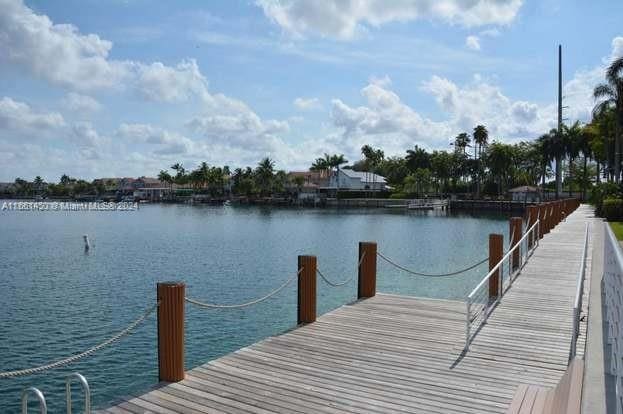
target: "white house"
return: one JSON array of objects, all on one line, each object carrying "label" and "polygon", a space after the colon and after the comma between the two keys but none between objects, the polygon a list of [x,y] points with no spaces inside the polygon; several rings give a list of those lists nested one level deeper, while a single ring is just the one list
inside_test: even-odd
[{"label": "white house", "polygon": [[383,191],[388,189],[386,179],[382,176],[369,172],[360,172],[347,169],[340,169],[339,171],[331,176],[329,182],[329,188],[352,191]]}]

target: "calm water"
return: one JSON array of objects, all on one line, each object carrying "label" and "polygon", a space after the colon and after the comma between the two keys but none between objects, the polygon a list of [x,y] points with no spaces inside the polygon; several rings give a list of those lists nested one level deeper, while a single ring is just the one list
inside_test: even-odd
[{"label": "calm water", "polygon": [[[162,205],[146,205],[136,212],[0,212],[0,371],[31,367],[78,353],[124,328],[154,302],[156,281],[179,280],[187,282],[187,296],[216,303],[238,303],[259,297],[275,288],[296,272],[297,254],[317,254],[319,268],[333,280],[343,280],[357,271],[357,241],[376,240],[380,251],[404,265],[423,272],[443,272],[465,267],[487,256],[488,233],[503,233],[507,239],[508,226],[506,216],[471,216],[459,214],[387,212],[372,210],[304,210]],[[153,314],[135,333],[120,342],[70,366],[23,378],[0,380],[0,413],[18,412],[21,388],[35,385],[45,393],[50,413],[64,412],[64,377],[75,370],[84,374],[90,382],[95,407],[109,403],[113,398],[142,390],[158,381],[155,318]],[[271,300],[243,310],[201,310],[187,304],[186,339],[186,368],[190,368],[296,325],[296,284],[292,284]],[[378,291],[442,298],[463,298],[485,271],[482,267],[465,275],[441,279],[431,279],[409,276],[379,260]],[[341,288],[331,288],[318,280],[318,311],[322,314],[356,298],[356,280]],[[89,234],[93,247],[88,255],[83,252],[82,234]],[[74,400],[80,400],[81,393],[75,391]]]}]

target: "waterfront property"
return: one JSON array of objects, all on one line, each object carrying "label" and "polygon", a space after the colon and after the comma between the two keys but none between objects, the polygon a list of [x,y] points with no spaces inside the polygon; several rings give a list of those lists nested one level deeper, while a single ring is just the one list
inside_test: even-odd
[{"label": "waterfront property", "polygon": [[338,189],[348,191],[367,191],[377,192],[389,190],[387,184],[385,177],[379,175],[371,172],[364,172],[347,169],[341,169],[334,174],[332,174],[329,183],[329,189]]},{"label": "waterfront property", "polygon": [[524,202],[531,203],[539,202],[544,199],[542,192],[538,187],[530,186],[521,186],[509,190],[511,197],[512,201]]},{"label": "waterfront property", "polygon": [[[532,231],[521,238],[501,261],[490,258],[491,275],[498,271],[501,278],[488,294],[496,296],[496,304],[486,309],[486,322],[480,326],[467,347],[465,343],[465,304],[459,301],[427,299],[400,295],[376,294],[371,277],[376,269],[376,246],[360,245],[359,300],[315,319],[315,289],[316,261],[306,257],[298,260],[303,273],[299,282],[299,322],[309,322],[292,331],[269,338],[184,373],[178,357],[181,344],[170,339],[160,347],[160,376],[168,381],[159,384],[146,393],[125,397],[105,412],[145,413],[236,412],[378,413],[395,412],[450,413],[499,413],[510,412],[580,413],[583,357],[586,339],[587,301],[575,312],[579,297],[587,296],[589,283],[583,284],[583,278],[590,279],[592,240],[588,229],[598,224],[586,205],[561,222],[563,209],[557,204],[546,206],[543,214],[533,211],[530,218]],[[175,296],[160,296],[161,329],[170,332],[171,313],[184,299],[183,285],[169,285]],[[513,284],[504,284],[504,270],[491,264],[507,263]],[[523,243],[530,248],[512,253]]]}]

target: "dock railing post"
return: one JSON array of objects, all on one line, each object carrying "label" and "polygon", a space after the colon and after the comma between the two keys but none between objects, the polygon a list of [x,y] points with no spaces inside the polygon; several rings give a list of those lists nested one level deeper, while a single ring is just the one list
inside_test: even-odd
[{"label": "dock railing post", "polygon": [[359,253],[358,257],[359,262],[358,275],[358,299],[374,297],[376,293],[377,254],[377,242],[359,242]]},{"label": "dock railing post", "polygon": [[545,209],[544,232],[543,230],[543,234],[547,234],[550,232],[552,220],[552,204],[550,203],[546,203],[544,207]]},{"label": "dock railing post", "polygon": [[299,324],[316,322],[316,284],[317,278],[316,274],[317,268],[317,260],[316,256],[303,256],[298,256],[298,271],[300,271],[298,279],[298,302],[297,323]]},{"label": "dock railing post", "polygon": [[[527,229],[529,229],[535,224],[538,217],[538,206],[531,205],[533,206],[528,206],[527,213]],[[533,246],[536,241],[534,236],[534,232],[530,232],[528,239],[528,250],[530,250]]]},{"label": "dock railing post", "polygon": [[181,282],[163,282],[157,284],[157,299],[159,304],[157,312],[158,346],[159,380],[169,382],[178,382],[184,380],[184,314],[185,292],[185,284]]},{"label": "dock railing post", "polygon": [[539,233],[538,235],[539,239],[542,239],[545,233],[545,229],[546,225],[545,220],[545,213],[546,211],[545,206],[542,202],[538,207],[538,211],[540,223],[539,228]]},{"label": "dock railing post", "polygon": [[[489,272],[499,263],[503,256],[503,235],[499,234],[489,234]],[[489,299],[492,300],[499,297],[499,293],[502,287],[502,282],[501,278],[502,274],[502,269],[498,268],[496,272],[489,278]]]},{"label": "dock railing post", "polygon": [[[512,248],[520,241],[523,236],[523,219],[520,217],[511,217],[509,223],[509,233],[512,238],[510,248]],[[520,264],[520,254],[521,246],[513,252],[512,259],[511,271],[516,269]]]}]

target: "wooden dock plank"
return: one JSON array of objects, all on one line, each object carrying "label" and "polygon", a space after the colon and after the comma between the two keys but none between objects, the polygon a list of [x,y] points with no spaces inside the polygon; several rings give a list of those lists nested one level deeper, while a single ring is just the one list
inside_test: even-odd
[{"label": "wooden dock plank", "polygon": [[[419,298],[384,293],[340,308],[319,317],[316,322],[262,341],[188,371],[185,380],[178,383],[160,384],[145,394],[127,397],[118,405],[107,408],[108,412],[125,413],[182,413],[186,414],[241,413],[503,413],[507,411],[520,384],[554,387],[566,370],[572,333],[572,309],[581,259],[585,222],[593,220],[588,207],[582,206],[546,236],[511,287],[473,340],[467,353],[463,353],[465,330],[465,304],[459,301]],[[581,326],[577,354],[583,355],[586,331],[585,321]],[[526,387],[523,392],[539,406],[545,402],[544,395],[533,395]],[[588,310],[585,302],[583,314]]]}]

